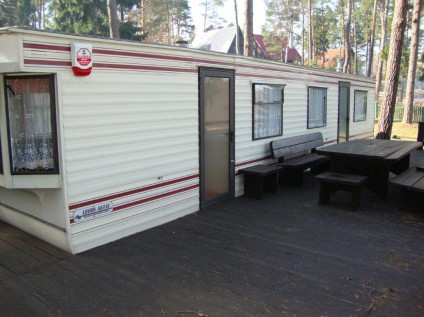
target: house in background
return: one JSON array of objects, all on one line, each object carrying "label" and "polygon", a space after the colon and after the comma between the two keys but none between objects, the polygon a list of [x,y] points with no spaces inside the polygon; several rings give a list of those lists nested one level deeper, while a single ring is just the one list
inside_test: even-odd
[{"label": "house in background", "polygon": [[298,51],[294,48],[288,46],[287,59],[286,61],[286,48],[283,48],[283,49],[276,52],[270,52],[268,57],[272,60],[280,61],[292,64],[301,64],[302,60],[302,58]]},{"label": "house in background", "polygon": [[[233,54],[237,54],[236,47],[236,29],[235,25],[230,27],[206,31],[197,34],[192,43],[189,47],[196,49],[226,53]],[[270,58],[269,57],[265,45],[263,41],[263,36],[255,34],[254,37],[254,44],[253,53],[254,57],[266,59]],[[239,27],[238,30],[240,38],[241,46],[242,48],[244,43],[243,35]]]}]

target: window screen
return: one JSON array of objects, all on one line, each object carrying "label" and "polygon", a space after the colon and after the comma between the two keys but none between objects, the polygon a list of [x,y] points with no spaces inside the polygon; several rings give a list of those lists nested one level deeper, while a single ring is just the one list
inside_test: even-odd
[{"label": "window screen", "polygon": [[282,109],[284,98],[284,85],[281,85],[253,84],[253,91],[254,98],[253,105],[253,138],[254,140],[278,136],[282,135]]},{"label": "window screen", "polygon": [[357,90],[354,93],[354,120],[355,122],[360,121],[364,121],[366,120],[367,106],[367,91],[363,91]]},{"label": "window screen", "polygon": [[326,88],[314,87],[308,87],[308,121],[307,128],[314,128],[326,126],[327,90]]},{"label": "window screen", "polygon": [[12,174],[46,174],[58,172],[57,146],[55,118],[54,85],[52,76],[30,76],[26,77],[6,77],[5,83],[6,88],[9,147]]}]

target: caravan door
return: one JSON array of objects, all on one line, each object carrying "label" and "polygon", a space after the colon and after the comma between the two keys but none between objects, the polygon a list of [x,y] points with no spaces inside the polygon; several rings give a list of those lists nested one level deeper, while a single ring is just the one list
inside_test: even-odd
[{"label": "caravan door", "polygon": [[199,68],[199,79],[200,83],[199,88],[200,142],[200,204],[202,208],[229,198],[234,197],[234,89],[234,71],[218,69],[204,68]]}]

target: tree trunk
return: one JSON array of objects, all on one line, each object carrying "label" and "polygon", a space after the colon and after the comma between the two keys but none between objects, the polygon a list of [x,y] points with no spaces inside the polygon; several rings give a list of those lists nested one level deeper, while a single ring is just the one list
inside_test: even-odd
[{"label": "tree trunk", "polygon": [[368,66],[366,76],[367,77],[371,77],[372,75],[373,58],[375,41],[375,28],[376,24],[377,8],[377,0],[374,0],[374,3],[372,21],[371,31],[370,42],[369,54],[368,61],[369,59]]},{"label": "tree trunk", "polygon": [[422,5],[422,0],[415,0],[414,5],[412,23],[411,45],[408,71],[406,93],[406,98],[404,106],[404,113],[402,123],[412,123],[413,115],[414,87],[415,89],[415,78],[417,63],[418,48],[419,42],[420,18],[420,13]]},{"label": "tree trunk", "polygon": [[238,15],[237,0],[234,0],[235,19],[236,25],[236,51],[237,55],[242,55],[242,48],[240,36],[239,29]]},{"label": "tree trunk", "polygon": [[305,65],[304,61],[305,57],[305,9],[303,5],[302,12],[302,48],[301,61],[301,65],[303,66]]},{"label": "tree trunk", "polygon": [[119,31],[119,21],[117,15],[117,5],[116,0],[107,0],[108,14],[109,19],[108,20],[109,24],[110,38],[118,39],[120,38]]},{"label": "tree trunk", "polygon": [[312,0],[308,0],[308,13],[309,11],[308,18],[308,62],[309,66],[312,66],[313,58],[313,26],[312,7]]},{"label": "tree trunk", "polygon": [[351,26],[352,6],[352,0],[348,0],[347,3],[348,3],[347,14],[347,20],[345,26],[344,38],[345,48],[345,57],[344,61],[343,70],[344,73],[348,73],[350,72],[351,62],[351,54],[350,33]]},{"label": "tree trunk", "polygon": [[358,44],[357,27],[357,23],[355,19],[354,24],[354,44],[355,50],[354,67],[354,74],[357,75],[358,75]]},{"label": "tree trunk", "polygon": [[378,64],[376,78],[376,83],[375,94],[377,102],[379,102],[379,95],[381,84],[382,79],[383,65],[382,52],[384,51],[387,40],[386,32],[387,30],[387,21],[389,4],[389,0],[385,0],[384,4],[384,8],[381,11],[381,29],[380,46],[379,51]]},{"label": "tree trunk", "polygon": [[390,139],[395,108],[400,66],[401,62],[401,57],[402,45],[404,34],[405,25],[406,25],[407,0],[396,0],[393,17],[389,54],[387,63],[386,78],[386,82],[384,92],[384,100],[381,109],[376,139]]},{"label": "tree trunk", "polygon": [[245,8],[244,17],[245,21],[244,24],[244,55],[247,56],[252,56],[253,54],[253,0],[245,0]]}]

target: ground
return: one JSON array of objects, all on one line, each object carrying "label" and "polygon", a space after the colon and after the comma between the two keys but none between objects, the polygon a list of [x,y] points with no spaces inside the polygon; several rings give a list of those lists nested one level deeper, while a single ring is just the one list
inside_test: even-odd
[{"label": "ground", "polygon": [[[418,123],[409,124],[405,124],[400,122],[395,122],[394,124],[393,122],[392,133],[392,139],[411,140],[417,140],[418,127]],[[374,134],[376,134],[378,130],[378,124],[376,123],[374,127]]]},{"label": "ground", "polygon": [[[262,316],[424,316],[424,212],[417,209],[413,199],[397,188],[390,186],[388,201],[381,200],[371,191],[364,189],[359,209],[355,212],[350,211],[350,193],[337,192],[326,205],[318,206],[319,183],[311,174],[305,173],[304,187],[281,186],[277,194],[266,194],[261,201],[242,197],[222,203],[169,223],[74,256],[66,254],[0,221],[0,316],[147,316],[205,317]],[[413,158],[415,162],[424,158],[423,151],[416,151]]]}]

